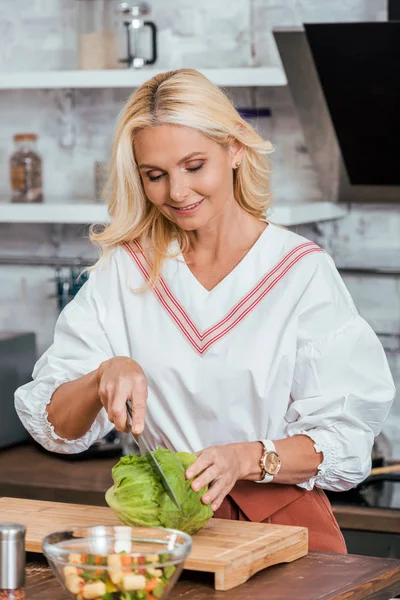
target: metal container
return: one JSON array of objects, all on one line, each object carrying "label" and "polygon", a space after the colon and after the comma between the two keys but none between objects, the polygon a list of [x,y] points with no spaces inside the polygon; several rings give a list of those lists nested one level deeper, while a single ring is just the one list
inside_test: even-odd
[{"label": "metal container", "polygon": [[0,523],[0,590],[18,590],[23,588],[25,584],[25,537],[26,529],[24,525],[16,523]]}]

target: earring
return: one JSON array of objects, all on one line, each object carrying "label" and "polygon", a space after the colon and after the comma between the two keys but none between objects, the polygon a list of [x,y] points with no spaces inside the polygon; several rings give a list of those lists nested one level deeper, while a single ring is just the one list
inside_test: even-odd
[{"label": "earring", "polygon": [[240,166],[241,162],[236,162],[235,164],[235,168],[238,168]]}]

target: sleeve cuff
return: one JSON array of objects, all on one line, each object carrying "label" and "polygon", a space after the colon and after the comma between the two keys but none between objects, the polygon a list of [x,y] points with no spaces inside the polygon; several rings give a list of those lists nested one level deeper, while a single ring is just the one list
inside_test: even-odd
[{"label": "sleeve cuff", "polygon": [[[50,404],[53,394],[58,387],[71,380],[65,377],[53,383],[49,390],[47,387],[44,402],[41,410],[38,415],[38,421],[45,437],[53,440],[57,443],[79,446],[79,450],[71,450],[71,452],[79,452],[88,448],[97,438],[99,427],[97,423],[97,419],[93,422],[89,430],[79,440],[75,440],[61,437],[56,432],[54,427],[48,419],[47,406]],[[41,385],[40,382],[38,388]]]},{"label": "sleeve cuff", "polygon": [[96,441],[107,434],[113,428],[113,424],[109,422],[106,411],[102,409],[89,429],[81,438],[74,440],[61,437],[56,432],[54,427],[48,419],[48,414],[46,408],[51,401],[52,396],[56,389],[62,384],[71,380],[70,378],[64,375],[60,376],[50,381],[41,381],[35,386],[34,393],[36,398],[35,405],[35,409],[31,411],[26,411],[25,407],[20,404],[17,411],[23,424],[33,438],[47,450],[58,453],[71,454],[79,453],[86,450]]},{"label": "sleeve cuff", "polygon": [[[70,444],[74,443],[74,440],[63,438],[56,433],[54,427],[48,419],[47,406],[51,403],[52,396],[58,387],[71,380],[66,377],[62,377],[62,378],[55,380],[52,385],[41,383],[39,383],[36,389],[37,394],[42,398],[42,406],[37,415],[37,420],[45,437],[49,437],[58,442],[62,442],[66,444]],[[42,391],[42,386],[45,388]]]},{"label": "sleeve cuff", "polygon": [[337,450],[337,446],[334,442],[334,439],[327,430],[314,428],[310,430],[302,430],[289,433],[289,437],[293,437],[295,435],[305,435],[312,439],[314,443],[314,448],[317,453],[322,452],[323,454],[323,459],[321,463],[318,467],[318,472],[306,482],[297,484],[300,487],[309,491],[313,489],[316,484],[319,487],[325,487],[324,482],[334,479],[334,474],[337,469],[337,466],[339,462],[339,455]]}]

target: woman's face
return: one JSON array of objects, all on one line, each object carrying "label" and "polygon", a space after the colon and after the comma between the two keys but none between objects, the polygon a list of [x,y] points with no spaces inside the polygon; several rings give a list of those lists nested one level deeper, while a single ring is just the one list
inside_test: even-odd
[{"label": "woman's face", "polygon": [[147,198],[169,219],[186,231],[196,230],[208,225],[222,214],[228,205],[236,203],[233,193],[233,183],[232,170],[241,158],[242,151],[236,143],[227,150],[194,129],[166,124],[153,128],[145,128],[136,135],[134,145],[136,158]]}]

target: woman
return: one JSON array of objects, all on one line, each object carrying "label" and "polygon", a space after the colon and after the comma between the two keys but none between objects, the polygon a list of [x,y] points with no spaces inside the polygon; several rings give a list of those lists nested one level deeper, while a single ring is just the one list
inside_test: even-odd
[{"label": "woman", "polygon": [[32,381],[16,391],[16,407],[21,419],[34,438],[49,450],[66,453],[81,452],[112,429],[127,431],[126,399],[133,400],[133,431],[144,435],[150,446],[197,453],[198,459],[186,474],[195,489],[211,484],[203,498],[220,517],[308,526],[311,549],[345,552],[345,545],[323,490],[349,490],[369,474],[372,445],[394,397],[394,387],[382,346],[368,324],[359,315],[330,257],[318,245],[265,220],[269,174],[267,154],[273,149],[239,115],[222,91],[196,71],[183,69],[155,76],[132,95],[122,112],[117,129],[111,166],[110,225],[91,236],[104,252],[86,284],[59,317],[52,346],[36,364]]}]

